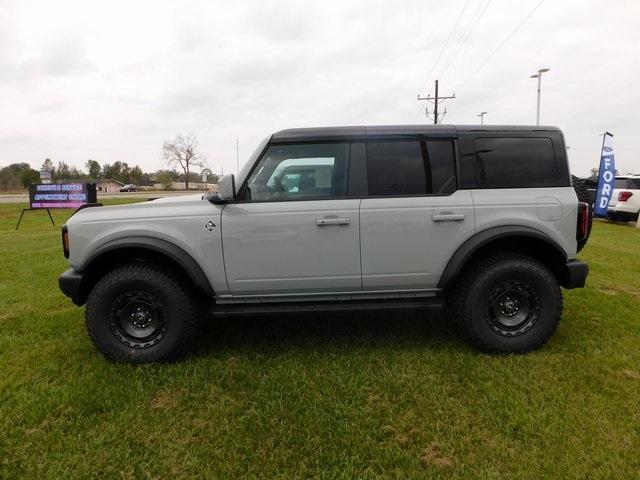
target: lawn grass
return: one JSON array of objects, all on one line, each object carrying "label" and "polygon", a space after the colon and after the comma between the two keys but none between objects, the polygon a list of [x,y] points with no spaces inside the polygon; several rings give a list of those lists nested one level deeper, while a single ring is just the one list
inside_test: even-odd
[{"label": "lawn grass", "polygon": [[[58,291],[56,276],[67,267],[61,251],[59,227],[52,227],[45,212],[28,212],[19,231],[13,231],[21,205],[3,204],[0,213],[0,478],[599,478],[639,478],[640,467],[640,230],[624,225],[596,221],[592,238],[581,256],[592,266],[587,288],[565,292],[565,313],[555,337],[541,350],[524,356],[490,356],[474,352],[456,333],[443,314],[422,315],[417,313],[295,316],[213,320],[206,325],[192,354],[181,363],[133,367],[108,363],[94,350],[84,330],[83,313]],[[62,224],[69,211],[54,211],[56,223]]]}]

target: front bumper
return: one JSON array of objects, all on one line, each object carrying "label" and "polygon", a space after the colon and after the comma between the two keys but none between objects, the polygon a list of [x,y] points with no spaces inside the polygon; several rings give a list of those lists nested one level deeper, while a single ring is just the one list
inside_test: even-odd
[{"label": "front bumper", "polygon": [[590,269],[586,263],[576,259],[566,261],[562,273],[561,284],[565,289],[581,288],[585,286],[586,278]]},{"label": "front bumper", "polygon": [[73,303],[79,306],[83,305],[86,300],[81,293],[82,282],[84,277],[82,273],[70,268],[61,274],[58,278],[59,287],[62,292],[73,301]]}]

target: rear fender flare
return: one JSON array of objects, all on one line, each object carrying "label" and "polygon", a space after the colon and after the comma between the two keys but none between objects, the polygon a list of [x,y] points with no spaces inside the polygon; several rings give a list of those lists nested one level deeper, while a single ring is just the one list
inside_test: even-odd
[{"label": "rear fender flare", "polygon": [[566,253],[561,246],[545,233],[537,229],[525,226],[497,226],[481,231],[465,241],[456,251],[450,259],[445,268],[438,284],[438,288],[444,289],[451,285],[472,255],[484,246],[498,239],[510,237],[528,237],[540,240],[546,243],[555,249],[558,253],[560,258],[566,263],[567,257]]}]

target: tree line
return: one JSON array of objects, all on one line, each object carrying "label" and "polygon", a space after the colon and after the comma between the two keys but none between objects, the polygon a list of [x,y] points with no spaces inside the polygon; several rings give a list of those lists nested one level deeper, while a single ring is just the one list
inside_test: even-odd
[{"label": "tree line", "polygon": [[[163,169],[152,172],[144,172],[138,165],[131,167],[125,162],[117,161],[111,164],[100,165],[98,161],[91,159],[86,162],[84,169],[79,169],[70,165],[63,161],[59,161],[56,165],[52,160],[47,158],[43,163],[41,169],[45,169],[51,172],[51,181],[54,183],[77,180],[94,182],[101,179],[109,179],[118,181],[124,184],[150,185],[154,182],[158,182],[169,188],[173,182],[187,182],[185,173],[181,173],[174,169]],[[30,164],[22,162],[12,164],[0,169],[0,190],[14,190],[22,188],[27,188],[30,183],[41,183],[40,171],[32,168]],[[190,172],[188,182],[197,183],[201,182],[200,175]],[[212,183],[217,183],[217,176],[214,174],[209,176],[208,181]]]},{"label": "tree line", "polygon": [[[162,150],[163,157],[171,169],[162,169],[152,172],[144,172],[139,165],[131,166],[126,162],[119,161],[101,164],[96,160],[90,159],[85,162],[83,170],[62,161],[56,163],[49,158],[45,159],[39,170],[33,169],[29,163],[14,163],[0,169],[0,190],[11,190],[23,188],[27,188],[30,183],[41,183],[40,171],[45,170],[50,172],[52,182],[62,182],[72,180],[95,181],[102,179],[109,179],[118,181],[124,184],[151,185],[154,181],[162,184],[164,188],[170,189],[173,182],[185,182],[186,189],[190,183],[197,183],[201,182],[200,174],[190,171],[195,167],[204,167],[205,158],[199,153],[199,143],[194,134],[177,135],[173,141],[164,142]],[[218,175],[212,174],[206,179],[210,183],[217,183]],[[181,173],[175,169],[180,167]]]}]

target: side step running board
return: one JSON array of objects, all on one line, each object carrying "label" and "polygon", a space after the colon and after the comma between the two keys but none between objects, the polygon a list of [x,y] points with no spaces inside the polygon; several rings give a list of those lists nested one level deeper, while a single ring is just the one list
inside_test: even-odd
[{"label": "side step running board", "polygon": [[244,315],[283,314],[292,313],[331,312],[385,310],[397,310],[402,309],[407,310],[440,309],[444,307],[444,302],[438,298],[425,298],[427,299],[396,300],[354,301],[312,302],[265,303],[253,304],[218,304],[212,306],[211,313],[217,316]]}]

